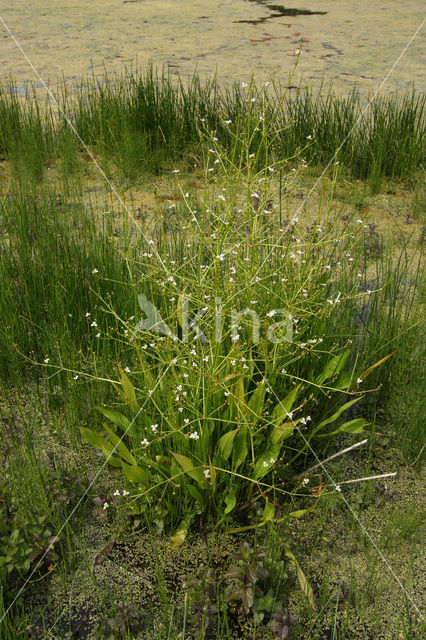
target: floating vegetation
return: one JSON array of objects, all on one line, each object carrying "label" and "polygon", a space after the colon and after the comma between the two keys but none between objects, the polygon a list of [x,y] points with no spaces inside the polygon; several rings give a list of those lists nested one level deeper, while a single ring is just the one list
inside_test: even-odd
[{"label": "floating vegetation", "polygon": [[234,22],[243,23],[258,24],[266,22],[273,18],[286,17],[295,17],[301,15],[326,15],[328,11],[313,11],[308,9],[286,8],[285,6],[269,2],[269,0],[244,0],[246,1],[262,5],[269,9],[272,13],[270,15],[260,18],[249,20],[239,20]]}]

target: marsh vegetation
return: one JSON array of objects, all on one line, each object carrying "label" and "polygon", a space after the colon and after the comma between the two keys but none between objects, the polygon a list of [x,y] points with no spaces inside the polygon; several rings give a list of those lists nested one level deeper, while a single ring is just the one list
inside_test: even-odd
[{"label": "marsh vegetation", "polygon": [[[0,206],[0,375],[2,388],[0,530],[0,638],[38,638],[414,638],[422,635],[420,494],[424,432],[424,272],[424,95],[413,92],[378,98],[368,107],[358,97],[293,93],[277,85],[242,84],[225,89],[195,77],[186,84],[151,70],[86,82],[75,92],[63,84],[58,103],[44,103],[33,93],[0,92],[1,201]],[[349,447],[350,451],[322,465],[322,461]]]}]

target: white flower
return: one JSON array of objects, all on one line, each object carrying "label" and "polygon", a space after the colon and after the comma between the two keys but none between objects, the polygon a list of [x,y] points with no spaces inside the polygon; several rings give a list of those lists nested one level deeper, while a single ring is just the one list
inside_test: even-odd
[{"label": "white flower", "polygon": [[158,428],[158,424],[152,424],[154,425],[150,425],[152,426],[150,427],[154,434],[155,433],[156,433]]},{"label": "white flower", "polygon": [[362,219],[358,219],[357,218],[356,223],[361,224],[363,224],[363,220]]},{"label": "white flower", "polygon": [[189,438],[196,440],[200,439],[199,438],[199,436],[197,432],[195,431],[196,432],[192,432],[189,436]]},{"label": "white flower", "polygon": [[172,173],[178,173],[181,171],[179,169],[176,169],[172,170]]},{"label": "white flower", "polygon": [[130,373],[130,369],[127,365],[124,369],[125,372]]},{"label": "white flower", "polygon": [[308,478],[304,478],[303,481],[303,482],[306,486],[309,482],[311,480]]},{"label": "white flower", "polygon": [[121,495],[119,490],[117,490],[112,494],[115,496],[119,496]]},{"label": "white flower", "polygon": [[272,456],[269,462],[271,463],[269,464],[275,464],[276,461]]},{"label": "white flower", "polygon": [[263,467],[266,468],[269,466],[268,462],[266,461],[263,462]]},{"label": "white flower", "polygon": [[85,316],[88,317],[91,315],[90,312],[86,312]]},{"label": "white flower", "polygon": [[309,140],[312,140],[312,135],[311,134],[307,136],[308,141]]},{"label": "white flower", "polygon": [[210,471],[211,470],[208,469],[204,470],[204,474],[207,479],[210,479],[211,476]]},{"label": "white flower", "polygon": [[79,377],[79,375],[77,374],[72,378],[75,380],[77,380]]},{"label": "white flower", "polygon": [[141,445],[143,446],[147,446],[149,445],[149,441],[145,438],[141,441]]},{"label": "white flower", "polygon": [[124,496],[122,497],[129,495],[129,491],[123,490],[122,495]]},{"label": "white flower", "polygon": [[229,125],[230,124],[232,123],[232,120],[228,119],[230,120],[225,120],[225,124]]},{"label": "white flower", "polygon": [[340,485],[337,484],[335,487],[335,490],[340,493],[341,493],[341,489]]},{"label": "white flower", "polygon": [[92,271],[92,274],[94,274],[98,273],[98,269],[96,268],[95,267]]},{"label": "white flower", "polygon": [[363,380],[361,378],[357,378],[357,382],[358,384],[362,384]]},{"label": "white flower", "polygon": [[97,325],[96,321],[93,321],[90,326],[93,327],[97,327]]},{"label": "white flower", "polygon": [[106,501],[103,505],[103,510],[109,509],[108,508],[109,506],[107,502]]},{"label": "white flower", "polygon": [[231,394],[230,393],[229,391],[225,391],[224,394],[225,397],[227,397]]},{"label": "white flower", "polygon": [[187,424],[190,422],[189,418],[184,418],[184,423]]},{"label": "white flower", "polygon": [[44,359],[44,363],[47,364],[48,364],[50,359],[49,358],[45,358],[47,359]]},{"label": "white flower", "polygon": [[94,336],[97,338],[99,338],[101,334],[99,332]]},{"label": "white flower", "polygon": [[246,88],[248,85],[247,83],[243,82],[241,84],[242,88]]}]

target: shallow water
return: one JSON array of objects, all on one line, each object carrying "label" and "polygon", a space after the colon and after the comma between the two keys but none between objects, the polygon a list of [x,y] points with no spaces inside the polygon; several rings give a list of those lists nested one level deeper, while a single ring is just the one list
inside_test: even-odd
[{"label": "shallow water", "polygon": [[[286,83],[297,58],[299,67],[291,83],[296,86],[319,86],[322,80],[331,81],[336,91],[347,93],[355,85],[363,92],[376,88],[386,75],[422,21],[424,3],[419,0],[380,0],[376,2],[345,0],[297,0],[289,5],[280,0],[110,0],[39,0],[7,2],[1,0],[0,14],[43,79],[53,84],[60,75],[74,79],[86,74],[100,75],[105,71],[119,71],[136,64],[143,68],[151,61],[185,77],[197,70],[204,77],[217,73],[222,82],[247,81],[252,73],[258,82],[273,79]],[[409,48],[385,85],[384,92],[414,83],[417,89],[425,90],[425,27]],[[5,28],[0,23],[0,79],[7,84],[9,76],[14,75],[20,92],[26,80],[39,81]],[[283,9],[309,9],[313,15],[283,15]],[[294,56],[302,41],[302,55]]]}]

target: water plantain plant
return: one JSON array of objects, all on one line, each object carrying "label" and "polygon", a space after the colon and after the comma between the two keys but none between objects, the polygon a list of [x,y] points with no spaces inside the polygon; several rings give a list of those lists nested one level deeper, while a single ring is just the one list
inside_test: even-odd
[{"label": "water plantain plant", "polygon": [[[350,354],[349,349],[332,357],[310,385],[296,384],[286,396],[280,399],[265,378],[258,375],[258,362],[243,358],[245,373],[233,371],[238,352],[235,348],[226,356],[217,345],[217,355],[208,360],[202,373],[177,359],[167,366],[142,406],[138,402],[136,390],[125,372],[120,369],[121,389],[130,410],[130,417],[114,408],[99,407],[108,422],[104,424],[105,435],[88,428],[81,428],[84,439],[104,453],[110,465],[121,469],[132,488],[131,495],[141,513],[146,513],[159,528],[174,532],[171,539],[177,544],[183,541],[192,522],[197,515],[212,516],[218,526],[228,517],[238,515],[254,496],[262,498],[263,509],[255,527],[292,514],[291,500],[282,500],[283,496],[291,497],[291,491],[283,491],[275,481],[315,438],[333,437],[342,432],[361,433],[368,422],[360,417],[340,423],[341,415],[361,398],[358,392],[347,402],[341,401],[347,390],[357,386],[356,379],[369,374],[343,370]],[[312,420],[306,409],[315,404],[327,388],[329,410],[322,419]],[[341,398],[339,404],[333,407],[333,400]],[[293,512],[300,516],[305,509]]]}]

